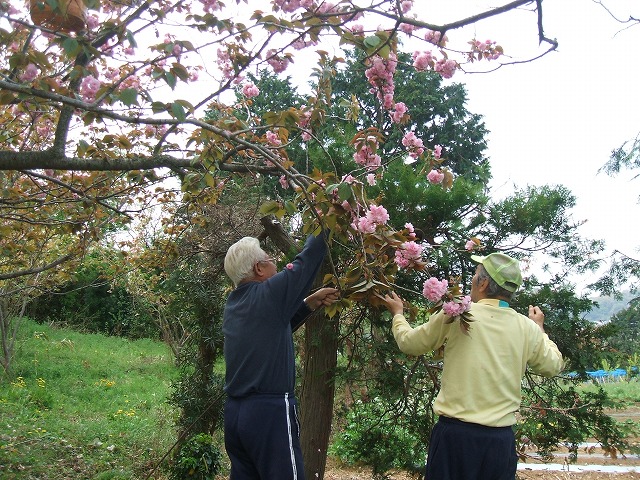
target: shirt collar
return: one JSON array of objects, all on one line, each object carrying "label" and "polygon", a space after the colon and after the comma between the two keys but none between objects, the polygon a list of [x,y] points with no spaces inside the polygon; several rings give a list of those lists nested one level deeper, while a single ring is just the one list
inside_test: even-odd
[{"label": "shirt collar", "polygon": [[506,308],[510,306],[509,303],[503,300],[491,298],[485,298],[480,300],[476,303],[483,304],[498,307]]}]

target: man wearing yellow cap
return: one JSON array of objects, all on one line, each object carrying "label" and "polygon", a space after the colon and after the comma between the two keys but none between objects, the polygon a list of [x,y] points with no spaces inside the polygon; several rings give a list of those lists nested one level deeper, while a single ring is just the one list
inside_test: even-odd
[{"label": "man wearing yellow cap", "polygon": [[513,429],[521,401],[521,381],[528,366],[535,373],[545,376],[554,376],[562,370],[563,358],[556,345],[544,331],[544,313],[536,306],[529,305],[528,318],[512,309],[509,305],[513,295],[523,282],[518,260],[501,253],[493,253],[487,256],[471,256],[478,263],[471,287],[471,308],[472,320],[469,331],[466,335],[456,322],[447,323],[448,317],[442,312],[432,315],[425,324],[412,328],[403,316],[403,300],[393,292],[385,297],[387,307],[393,316],[392,330],[399,348],[407,354],[420,355],[445,346],[441,387],[433,407],[439,418],[431,434],[426,471],[426,480],[514,480],[517,467],[517,458]]}]

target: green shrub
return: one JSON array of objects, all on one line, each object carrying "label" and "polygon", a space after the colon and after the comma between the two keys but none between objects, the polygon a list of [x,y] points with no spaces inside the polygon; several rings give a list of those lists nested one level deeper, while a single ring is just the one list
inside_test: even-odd
[{"label": "green shrub", "polygon": [[179,452],[171,469],[171,480],[195,479],[202,480],[213,480],[221,468],[222,455],[218,447],[214,445],[213,439],[209,434],[200,433],[190,438],[182,447]]},{"label": "green shrub", "polygon": [[391,416],[389,411],[382,402],[377,399],[366,403],[357,402],[347,414],[345,427],[334,439],[330,451],[334,455],[338,456],[342,461],[348,464],[355,464],[362,463],[372,467],[374,478],[386,478],[385,473],[394,468],[401,468],[414,467],[424,461],[426,452],[419,439],[406,428],[398,423],[398,419]]}]

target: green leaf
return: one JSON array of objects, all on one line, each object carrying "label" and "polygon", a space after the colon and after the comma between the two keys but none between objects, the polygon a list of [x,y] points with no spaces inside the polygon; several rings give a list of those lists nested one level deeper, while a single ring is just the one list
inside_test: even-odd
[{"label": "green leaf", "polygon": [[157,102],[152,102],[151,108],[152,108],[153,113],[159,113],[163,112],[167,110],[167,106],[164,103],[155,101]]},{"label": "green leaf", "polygon": [[79,48],[79,44],[77,40],[75,38],[71,37],[66,37],[64,41],[62,42],[62,46],[65,52],[68,56],[75,56],[78,52]]},{"label": "green leaf", "polygon": [[280,211],[280,206],[279,202],[275,201],[268,201],[264,203],[263,203],[260,208],[260,213],[264,215],[275,214],[279,209]]},{"label": "green leaf", "polygon": [[177,77],[170,72],[165,72],[164,74],[164,78],[166,82],[171,88],[172,89],[174,89],[177,83]]},{"label": "green leaf", "polygon": [[138,93],[136,89],[132,88],[128,88],[119,93],[119,100],[127,106],[131,106],[132,105],[137,104],[137,95]]},{"label": "green leaf", "polygon": [[186,118],[186,113],[184,107],[180,104],[176,102],[175,102],[171,104],[171,112],[173,116],[177,119],[183,122]]},{"label": "green leaf", "polygon": [[342,201],[349,200],[352,196],[352,190],[351,186],[347,183],[341,183],[338,187],[338,196],[340,201]]},{"label": "green leaf", "polygon": [[363,44],[364,42],[365,47],[372,50],[376,49],[380,45],[382,41],[379,37],[375,36],[370,36],[365,38]]},{"label": "green leaf", "polygon": [[286,201],[284,204],[285,211],[286,211],[288,215],[293,215],[296,211],[296,207],[295,203],[290,201]]}]

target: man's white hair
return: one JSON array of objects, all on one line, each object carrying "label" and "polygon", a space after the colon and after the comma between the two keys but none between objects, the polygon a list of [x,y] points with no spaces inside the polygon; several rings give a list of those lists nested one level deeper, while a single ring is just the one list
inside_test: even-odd
[{"label": "man's white hair", "polygon": [[243,237],[231,246],[226,253],[224,261],[224,268],[226,273],[236,287],[245,279],[253,276],[253,268],[256,263],[266,258],[267,256],[260,246],[259,239],[252,237]]}]

